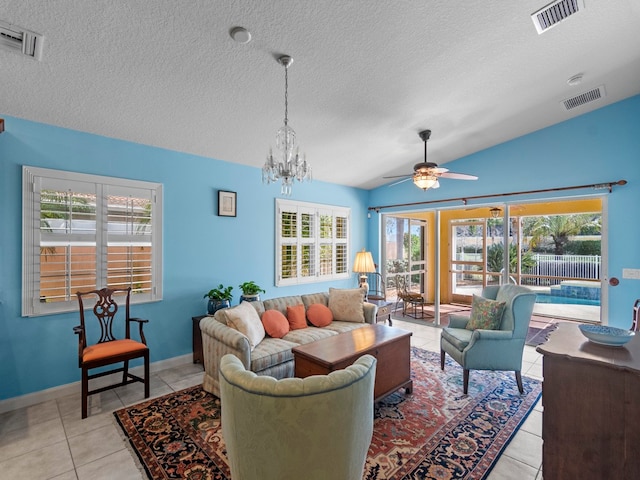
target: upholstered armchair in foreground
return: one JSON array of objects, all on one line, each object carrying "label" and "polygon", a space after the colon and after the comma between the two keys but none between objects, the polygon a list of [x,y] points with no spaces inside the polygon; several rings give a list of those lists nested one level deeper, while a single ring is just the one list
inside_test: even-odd
[{"label": "upholstered armchair in foreground", "polygon": [[373,431],[373,392],[377,359],[369,355],[362,356],[353,365],[326,375],[311,376],[303,379],[295,378],[277,379],[267,376],[259,376],[247,370],[236,356],[228,354],[222,358],[220,367],[221,417],[223,436],[226,444],[232,479],[237,480],[325,479],[361,480]]},{"label": "upholstered armchair in foreground", "polygon": [[445,352],[463,367],[463,392],[468,394],[469,370],[497,370],[514,371],[519,391],[523,393],[521,374],[522,357],[527,333],[536,297],[535,293],[525,287],[510,284],[499,286],[489,286],[482,291],[482,298],[504,303],[502,312],[492,329],[479,328],[473,329],[468,328],[470,318],[474,316],[473,309],[482,304],[481,298],[474,298],[471,317],[449,315],[449,326],[443,329],[441,336],[441,367],[444,371]]}]

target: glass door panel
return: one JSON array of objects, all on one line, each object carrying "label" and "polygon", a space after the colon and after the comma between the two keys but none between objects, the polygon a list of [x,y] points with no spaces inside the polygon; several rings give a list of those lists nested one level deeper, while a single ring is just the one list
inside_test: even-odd
[{"label": "glass door panel", "polygon": [[468,296],[480,293],[484,285],[485,245],[485,221],[457,221],[452,223],[452,257],[450,268],[453,295]]},{"label": "glass door panel", "polygon": [[397,299],[396,282],[396,275],[403,275],[407,280],[407,287],[411,292],[424,293],[426,289],[426,273],[427,269],[426,258],[426,230],[427,224],[424,220],[384,215],[383,219],[384,225],[384,267],[382,272],[387,290],[387,299],[392,300]]}]

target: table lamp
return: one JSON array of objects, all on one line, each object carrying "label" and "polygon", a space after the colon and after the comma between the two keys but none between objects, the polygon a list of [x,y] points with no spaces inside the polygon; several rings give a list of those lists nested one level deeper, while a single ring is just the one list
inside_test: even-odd
[{"label": "table lamp", "polygon": [[354,272],[360,274],[359,281],[359,288],[365,288],[365,300],[366,300],[369,287],[368,282],[367,273],[375,272],[375,264],[374,264],[371,252],[367,252],[363,247],[362,251],[356,253],[353,269]]}]

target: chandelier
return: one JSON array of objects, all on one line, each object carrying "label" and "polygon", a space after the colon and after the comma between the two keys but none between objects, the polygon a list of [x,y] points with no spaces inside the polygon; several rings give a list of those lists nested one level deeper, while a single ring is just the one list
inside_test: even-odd
[{"label": "chandelier", "polygon": [[311,181],[311,168],[306,159],[304,154],[300,154],[296,139],[296,133],[288,124],[288,67],[293,63],[293,59],[289,56],[280,56],[277,60],[285,69],[285,106],[284,125],[277,130],[276,139],[276,146],[281,152],[281,157],[278,161],[274,157],[271,147],[266,161],[262,169],[262,182],[268,184],[274,183],[280,180],[282,181],[281,192],[282,195],[290,196],[292,192],[292,186],[294,181],[303,182],[305,179]]}]

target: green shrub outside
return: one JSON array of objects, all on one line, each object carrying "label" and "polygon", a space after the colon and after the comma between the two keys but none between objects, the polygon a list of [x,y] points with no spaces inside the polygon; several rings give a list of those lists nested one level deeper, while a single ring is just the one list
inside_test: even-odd
[{"label": "green shrub outside", "polygon": [[[503,267],[503,254],[504,248],[502,243],[490,245],[487,249],[487,257],[486,259],[488,272],[500,272]],[[526,251],[521,254],[521,271],[535,267],[536,262],[531,251]],[[512,244],[509,247],[509,273],[515,273],[517,268],[517,249],[516,245]]]}]

